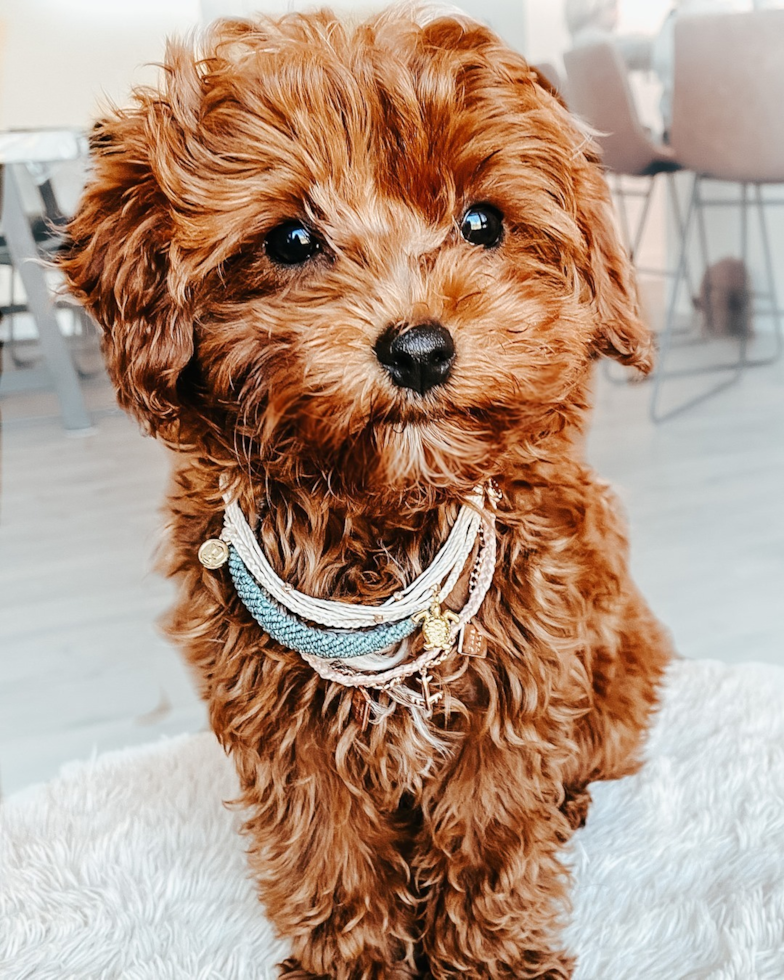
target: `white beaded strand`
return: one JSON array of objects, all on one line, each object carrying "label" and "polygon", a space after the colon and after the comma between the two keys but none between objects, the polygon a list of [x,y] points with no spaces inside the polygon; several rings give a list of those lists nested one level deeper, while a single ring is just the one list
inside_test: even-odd
[{"label": "white beaded strand", "polygon": [[[400,664],[400,649],[391,654],[392,662],[388,667],[369,674],[357,668],[356,662],[329,661],[304,653],[300,655],[322,678],[350,688],[364,688],[389,689],[411,676],[441,661],[453,650],[454,638],[447,648],[426,650],[412,661]],[[455,629],[454,636],[475,616],[488,592],[494,575],[496,559],[496,541],[493,514],[483,518],[482,547],[477,561],[475,580],[465,605],[458,615],[458,624]],[[408,640],[399,645],[407,653]]]},{"label": "white beaded strand", "polygon": [[478,508],[484,501],[484,490],[474,493],[461,508],[448,538],[427,570],[394,596],[378,606],[365,606],[349,602],[312,597],[295,590],[275,573],[237,503],[226,498],[222,539],[233,545],[253,578],[278,602],[297,616],[325,626],[342,629],[367,627],[406,619],[426,609],[433,601],[434,591],[438,602],[442,602],[454,587],[474,546],[483,518]]},{"label": "white beaded strand", "polygon": [[[446,642],[422,652],[409,661],[410,638],[386,651],[349,660],[331,660],[301,652],[300,656],[324,679],[351,689],[370,690],[385,691],[391,699],[416,713],[421,709],[427,718],[438,695],[432,698],[426,683],[433,680],[426,672],[446,660],[455,650],[462,651],[462,635],[478,611],[492,583],[496,562],[495,508],[500,495],[491,480],[485,487],[477,488],[460,509],[449,536],[430,566],[409,585],[378,606],[364,606],[349,602],[315,598],[299,592],[280,579],[272,568],[238,504],[225,496],[224,528],[221,538],[224,543],[233,545],[252,577],[276,600],[295,615],[326,626],[347,629],[401,621],[442,603],[454,589],[479,538],[480,546],[470,574],[468,595]],[[422,693],[409,687],[404,681],[419,674],[423,687]],[[377,701],[372,699],[373,711],[382,710]]]}]

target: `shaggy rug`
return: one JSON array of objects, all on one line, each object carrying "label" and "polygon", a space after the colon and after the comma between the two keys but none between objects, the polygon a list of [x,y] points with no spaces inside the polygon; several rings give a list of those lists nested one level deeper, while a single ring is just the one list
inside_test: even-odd
[{"label": "shaggy rug", "polygon": [[[575,876],[567,943],[579,959],[575,980],[780,980],[784,977],[784,668],[683,661],[669,672],[662,709],[649,738],[644,769],[633,778],[593,786],[594,802],[586,827],[576,835],[567,855]],[[10,798],[0,809],[0,976],[5,980],[269,980],[285,950],[264,918],[246,874],[238,814],[221,804],[236,791],[233,770],[210,734],[183,737],[67,766],[56,780]]]}]

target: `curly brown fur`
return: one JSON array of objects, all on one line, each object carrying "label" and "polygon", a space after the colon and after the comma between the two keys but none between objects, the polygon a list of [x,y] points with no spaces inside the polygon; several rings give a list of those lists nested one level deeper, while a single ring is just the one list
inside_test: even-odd
[{"label": "curly brown fur", "polygon": [[[625,536],[615,500],[581,458],[592,362],[600,353],[649,371],[652,345],[639,316],[627,258],[618,244],[594,146],[527,64],[485,28],[461,18],[395,10],[351,27],[326,12],[270,20],[221,22],[206,36],[201,57],[183,45],[170,45],[161,91],[137,91],[134,105],[105,119],[96,135],[94,176],[71,227],[72,247],[62,263],[72,288],[104,328],[107,361],[122,405],[176,450],[168,570],[180,587],[168,627],[196,670],[214,728],[239,771],[252,868],[267,912],[293,951],[280,976],[291,978],[566,978],[573,966],[557,940],[568,892],[559,849],[586,816],[588,782],[633,772],[670,645],[629,579]],[[491,475],[500,485],[498,572],[477,621],[488,643],[485,659],[451,658],[440,668],[446,696],[423,733],[406,710],[395,709],[361,732],[347,695],[260,631],[239,602],[225,570],[208,572],[196,561],[197,546],[220,529],[222,476],[252,516],[264,501],[260,537],[278,573],[305,592],[376,603],[428,565],[469,489]],[[448,382],[423,395],[393,385],[374,355],[374,342],[390,324],[443,323],[456,341],[457,360]],[[276,265],[263,244],[270,230],[290,217],[306,221],[325,246],[302,266]],[[504,237],[493,249],[471,245],[459,235],[459,218],[475,202],[491,202],[504,216]]]}]

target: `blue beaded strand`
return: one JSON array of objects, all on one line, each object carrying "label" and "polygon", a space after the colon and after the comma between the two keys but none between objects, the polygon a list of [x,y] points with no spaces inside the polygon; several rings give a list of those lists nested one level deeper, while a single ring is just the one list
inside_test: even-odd
[{"label": "blue beaded strand", "polygon": [[230,545],[228,564],[238,596],[256,621],[273,639],[290,649],[326,659],[348,659],[380,652],[412,634],[417,627],[412,618],[363,630],[343,631],[312,627],[280,608],[252,577],[234,547]]}]

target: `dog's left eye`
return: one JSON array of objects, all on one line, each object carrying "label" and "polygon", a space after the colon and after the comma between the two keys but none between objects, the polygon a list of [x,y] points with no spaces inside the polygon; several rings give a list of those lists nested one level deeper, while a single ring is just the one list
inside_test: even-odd
[{"label": "dog's left eye", "polygon": [[460,227],[461,233],[465,240],[472,244],[490,248],[499,243],[503,233],[503,217],[500,211],[488,203],[473,205],[465,213]]},{"label": "dog's left eye", "polygon": [[321,250],[321,244],[310,229],[300,221],[294,220],[289,220],[276,227],[269,232],[265,242],[267,254],[275,262],[286,265],[296,265],[305,263]]}]

